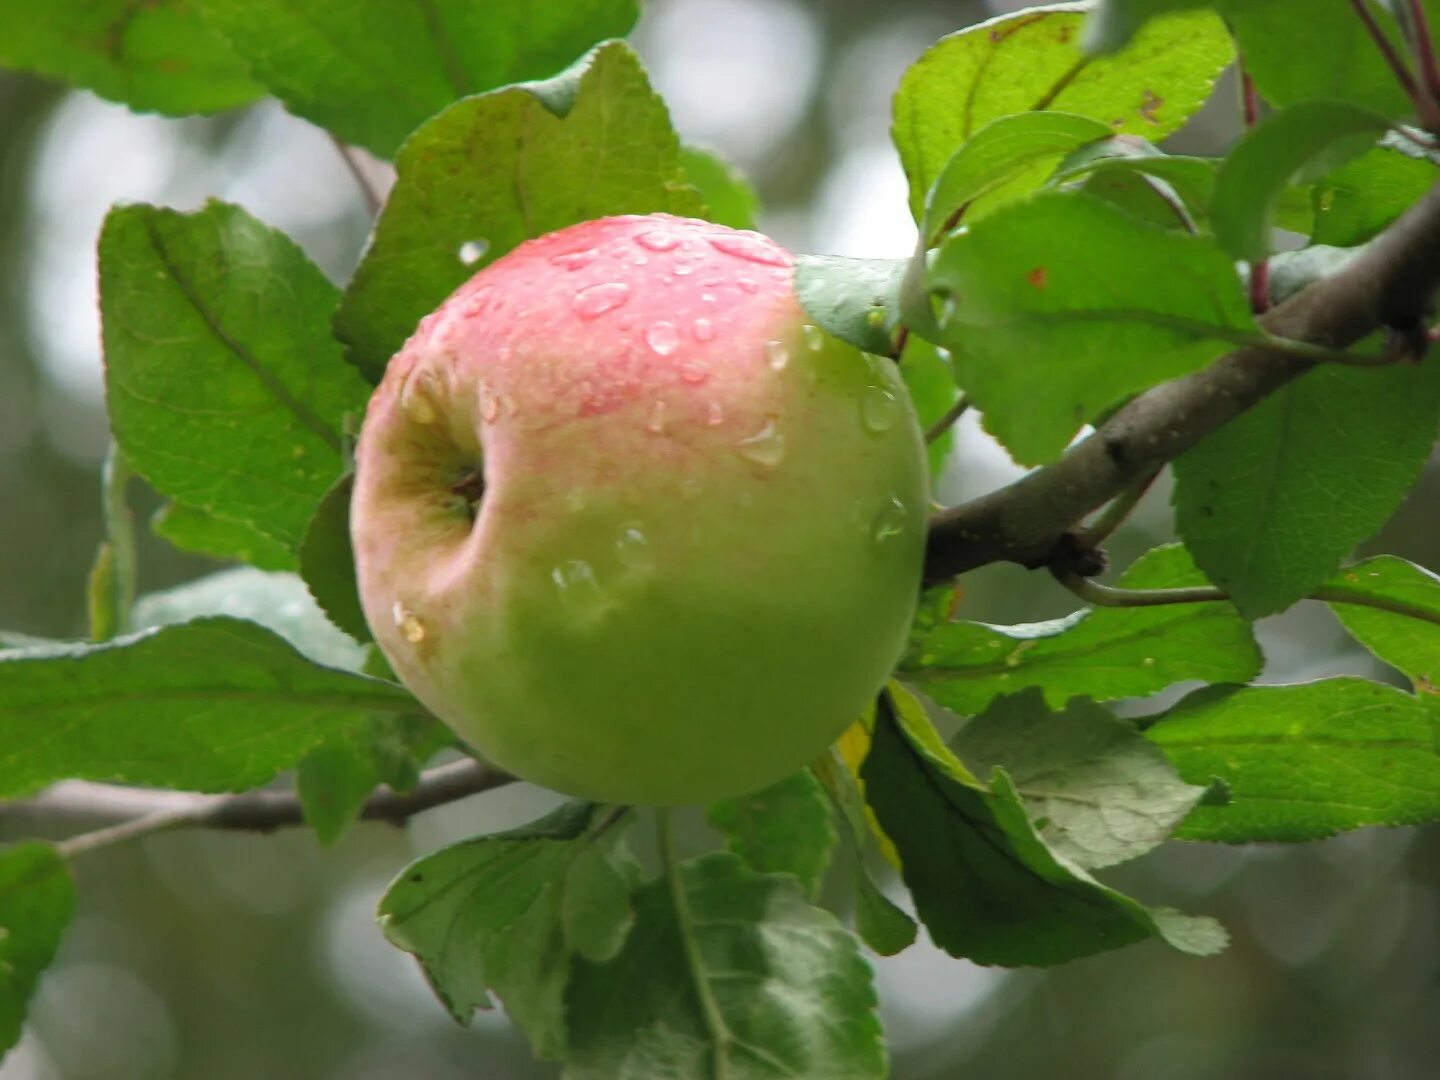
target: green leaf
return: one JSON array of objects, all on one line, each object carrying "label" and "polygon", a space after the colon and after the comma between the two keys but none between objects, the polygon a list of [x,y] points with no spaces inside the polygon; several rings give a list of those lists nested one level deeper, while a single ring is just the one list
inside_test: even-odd
[{"label": "green leaf", "polygon": [[373,639],[361,605],[349,525],[350,504],[354,475],[348,474],[338,481],[322,499],[310,523],[299,549],[301,575],[312,596],[334,625],[356,640],[367,643]]},{"label": "green leaf", "polygon": [[686,182],[698,191],[707,209],[704,215],[708,220],[737,229],[755,229],[760,207],[759,197],[748,180],[737,167],[711,149],[685,144],[680,151],[680,158]]},{"label": "green leaf", "polygon": [[999,117],[974,133],[948,161],[928,193],[921,228],[928,244],[938,242],[947,223],[961,214],[971,223],[991,209],[1039,187],[1064,157],[1082,145],[1107,138],[1111,133],[1109,126],[1084,116],[1048,111],[1037,111]]},{"label": "green leaf", "polygon": [[1183,783],[1166,757],[1131,724],[1083,698],[1072,699],[1061,712],[1049,710],[1038,688],[996,699],[985,712],[966,722],[951,743],[953,751],[976,776],[1003,769],[1024,801],[1034,829],[1054,854],[1086,869],[1097,869],[1135,858],[1160,845],[1201,799],[1207,788]]},{"label": "green leaf", "polygon": [[0,0],[0,66],[16,68],[63,80],[140,111],[153,111],[173,115],[212,112],[247,105],[265,95],[265,89],[250,78],[245,64],[222,37],[200,19],[190,0],[26,0]]},{"label": "green leaf", "polygon": [[[554,80],[495,91],[454,104],[413,134],[397,156],[398,179],[378,223],[370,246],[348,288],[335,318],[336,333],[351,346],[351,359],[374,381],[423,317],[477,271],[524,240],[585,220],[616,214],[664,211],[697,217],[704,209],[698,192],[686,185],[678,141],[663,102],[651,89],[635,53],[622,43],[609,43]],[[461,256],[462,246],[483,243],[482,258],[467,263]]]},{"label": "green leaf", "polygon": [[341,737],[328,742],[311,751],[299,762],[296,778],[296,788],[305,821],[315,832],[322,845],[331,846],[356,820],[367,799],[379,783],[373,756],[361,740]]},{"label": "green leaf", "polygon": [[196,0],[208,23],[224,33],[251,65],[256,76],[296,114],[384,157],[389,157],[412,130],[457,99],[507,84],[547,76],[567,65],[596,42],[628,33],[639,12],[634,0],[334,0]]},{"label": "green leaf", "polygon": [[40,976],[53,960],[65,930],[73,917],[75,902],[74,888],[67,864],[53,846],[36,841],[0,847],[0,1056],[18,1042],[29,1000]]},{"label": "green leaf", "polygon": [[1248,132],[1226,158],[1218,173],[1211,209],[1211,220],[1217,240],[1236,258],[1258,261],[1269,255],[1277,205],[1285,188],[1327,172],[1374,142],[1389,126],[1387,119],[1374,111],[1339,102],[1305,101],[1272,115]]},{"label": "green leaf", "polygon": [[707,809],[707,818],[724,836],[727,847],[756,871],[792,873],[799,879],[812,899],[817,897],[837,839],[829,801],[819,782],[807,771],[801,771],[760,791],[711,804]]},{"label": "green leaf", "polygon": [[1010,966],[1057,964],[1158,936],[1181,950],[1210,954],[1224,947],[1225,933],[1213,920],[1155,912],[1101,883],[1050,850],[1031,825],[1025,806],[1004,768],[995,768],[987,785],[979,780],[944,746],[916,699],[893,688],[878,710],[872,748],[863,768],[867,798],[899,851],[903,876],[934,942],[948,953],[980,963]]},{"label": "green leaf", "polygon": [[[1344,569],[1326,583],[1322,595],[1350,634],[1377,658],[1406,675],[1419,693],[1440,694],[1440,612],[1440,577],[1429,570],[1391,555],[1373,557]],[[1352,602],[1336,602],[1342,598]]]},{"label": "green leaf", "polygon": [[1198,784],[1218,776],[1230,788],[1227,806],[1198,806],[1177,833],[1181,838],[1235,843],[1309,840],[1364,826],[1413,824],[1440,818],[1440,754],[1437,750],[1437,719],[1419,700],[1399,690],[1362,679],[1340,678],[1293,686],[1208,687],[1189,695],[1145,732],[1173,762],[1183,778]]},{"label": "green leaf", "polygon": [[888,898],[873,878],[867,865],[866,850],[873,834],[859,785],[852,771],[833,748],[811,765],[812,774],[819,780],[845,825],[842,831],[853,858],[854,902],[855,929],[866,945],[883,957],[895,955],[912,945],[918,932],[914,920]]},{"label": "green leaf", "polygon": [[910,184],[910,205],[916,220],[921,220],[927,192],[956,151],[985,125],[999,117],[1041,108],[1085,116],[1107,125],[1112,132],[1138,134],[1157,142],[1180,127],[1206,100],[1217,77],[1233,59],[1233,44],[1221,21],[1211,12],[1178,13],[1150,22],[1121,53],[1102,58],[1085,57],[1077,42],[1089,5],[1066,4],[1005,15],[949,35],[927,51],[903,76],[895,98],[893,136]]},{"label": "green leaf", "polygon": [[362,412],[369,392],[330,336],[326,320],[337,299],[337,290],[287,237],[255,220],[238,207],[213,202],[191,215],[140,205],[111,210],[100,237],[100,282],[108,405],[116,437],[134,468],[165,495],[273,538],[293,550],[298,544],[320,498],[342,472],[343,417]]},{"label": "green leaf", "polygon": [[[490,991],[503,1000],[509,1017],[527,1034],[540,1058],[558,1058],[566,1047],[565,1001],[573,945],[622,936],[632,916],[629,897],[635,875],[629,871],[603,877],[579,859],[588,847],[602,846],[618,858],[624,830],[605,826],[605,811],[572,801],[547,817],[522,828],[458,843],[410,864],[391,884],[378,909],[380,925],[393,945],[417,955],[434,990],[457,1021],[468,1025],[475,1008],[490,1008]],[[595,903],[592,911],[577,914],[576,903]],[[568,891],[584,888],[567,906]],[[567,940],[567,909],[569,925],[578,927]],[[610,926],[596,924],[603,914]]]},{"label": "green leaf", "polygon": [[146,594],[137,601],[133,617],[135,628],[142,629],[183,622],[217,614],[257,623],[286,639],[300,653],[316,663],[351,671],[360,671],[366,652],[358,643],[334,627],[317,606],[298,577],[288,573],[270,573],[243,566],[218,572],[170,589]]},{"label": "green leaf", "polygon": [[[1351,5],[1344,3],[1317,4],[1312,0],[1224,0],[1222,11],[1234,33],[1248,70],[1264,98],[1277,107],[1287,107],[1311,99],[1345,102],[1392,116],[1404,116],[1410,111],[1409,102],[1372,39],[1357,18]],[[1365,4],[1378,22],[1393,34],[1395,22],[1377,3]]]},{"label": "green leaf", "polygon": [[[1061,708],[1072,696],[1087,696],[1099,701],[1148,695],[1180,681],[1246,682],[1258,675],[1263,661],[1249,626],[1229,603],[1086,609],[1050,622],[1006,627],[980,623],[925,620],[920,623],[899,669],[901,676],[941,704],[965,716],[980,712],[998,695],[1038,686],[1051,708]],[[1135,562],[1118,581],[1121,587],[1135,589],[1179,588],[1206,583],[1183,546],[1176,544],[1153,549]]]},{"label": "green leaf", "polygon": [[[1069,155],[1056,171],[1050,183],[1056,185],[1085,180],[1085,189],[1103,195],[1105,182],[1122,183],[1134,182],[1139,175],[1160,183],[1151,185],[1151,190],[1162,191],[1182,204],[1190,224],[1198,226],[1206,222],[1219,164],[1216,159],[1165,154],[1146,140],[1133,136],[1117,136],[1100,143],[1091,144]],[[1174,210],[1169,210],[1164,224],[1168,227],[1188,224],[1177,219]]]},{"label": "green leaf", "polygon": [[[715,853],[680,865],[676,890],[665,881],[652,882],[635,893],[636,923],[622,951],[608,964],[576,963],[568,1000],[571,1035],[563,1076],[568,1080],[616,1080],[621,1077],[680,1080],[723,1075],[746,1080],[811,1077],[829,1080],[870,1080],[886,1076],[886,1057],[869,969],[856,942],[827,911],[810,905],[792,876],[756,874],[730,853]],[[697,985],[712,999],[716,1015],[708,1016]]]},{"label": "green leaf", "polygon": [[0,797],[20,796],[57,780],[73,777],[214,792],[247,790],[266,782],[326,740],[363,724],[374,715],[421,713],[421,707],[398,685],[312,664],[277,635],[253,623],[225,617],[213,617],[139,633],[99,646],[72,645],[0,652]]},{"label": "green leaf", "polygon": [[1440,170],[1429,160],[1414,157],[1392,148],[1378,147],[1328,174],[1315,184],[1312,194],[1315,216],[1314,241],[1318,244],[1348,247],[1364,243],[1387,227],[1420,198],[1440,179]]},{"label": "green leaf", "polygon": [[151,519],[150,526],[153,532],[179,550],[226,560],[238,560],[264,570],[294,570],[298,568],[296,556],[287,546],[241,523],[226,520],[195,508],[171,502],[161,507]]},{"label": "green leaf", "polygon": [[[957,400],[959,392],[949,354],[912,332],[907,339],[900,361],[900,374],[913,403],[922,430],[927,432],[948,413]],[[928,441],[927,454],[932,482],[940,475],[956,444],[956,433],[953,425],[942,436]]]},{"label": "green leaf", "polygon": [[1295,380],[1201,442],[1174,463],[1177,527],[1197,562],[1215,584],[1228,591],[1243,614],[1252,619],[1284,609],[1330,577],[1353,547],[1379,529],[1414,483],[1431,451],[1440,417],[1440,363],[1373,368],[1325,365]]},{"label": "green leaf", "polygon": [[832,256],[802,255],[796,259],[795,292],[807,315],[823,330],[867,352],[884,356],[893,350],[892,331],[899,323],[899,290],[909,259],[866,259]]},{"label": "green leaf", "polygon": [[985,416],[986,427],[1021,464],[1039,464],[1057,457],[1081,427],[1108,407],[1155,384],[1193,371],[1260,334],[1231,261],[1210,239],[1160,230],[1091,196],[1074,192],[1047,192],[1002,208],[944,243],[930,271],[926,287],[940,300],[940,342],[953,353],[958,379]]},{"label": "green leaf", "polygon": [[1148,20],[1169,12],[1213,6],[1213,0],[1100,0],[1098,7],[1085,24],[1084,47],[1090,52],[1103,55],[1117,51],[1125,46]]}]

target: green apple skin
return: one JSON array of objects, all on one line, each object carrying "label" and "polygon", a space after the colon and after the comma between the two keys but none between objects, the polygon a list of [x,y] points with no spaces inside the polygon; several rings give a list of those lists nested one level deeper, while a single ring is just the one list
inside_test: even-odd
[{"label": "green apple skin", "polygon": [[792,289],[792,256],[761,235],[687,219],[651,214],[586,222],[527,242],[476,274],[427,319],[392,361],[368,408],[359,444],[351,522],[360,593],[374,637],[404,684],[486,760],[544,787],[600,802],[667,805],[703,802],[760,789],[814,760],[870,704],[903,649],[921,581],[927,495],[923,436],[892,361],[866,355],[809,325]]}]

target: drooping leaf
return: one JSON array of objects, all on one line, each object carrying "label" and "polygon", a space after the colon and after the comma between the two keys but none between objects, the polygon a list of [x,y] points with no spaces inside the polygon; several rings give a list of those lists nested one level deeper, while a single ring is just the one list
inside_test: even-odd
[{"label": "drooping leaf", "polygon": [[300,799],[304,818],[322,845],[331,846],[356,821],[368,797],[378,784],[374,759],[362,739],[342,736],[328,741],[312,750],[300,760],[296,773],[296,793]]},{"label": "drooping leaf", "polygon": [[1386,117],[1367,109],[1340,102],[1305,101],[1272,115],[1250,130],[1226,158],[1219,171],[1211,207],[1211,220],[1217,239],[1236,258],[1257,261],[1269,255],[1277,205],[1284,190],[1293,183],[1315,178],[1362,152],[1388,128]]},{"label": "drooping leaf", "polygon": [[457,99],[507,84],[553,75],[598,41],[627,34],[639,12],[634,0],[348,0],[195,0],[207,23],[224,34],[261,80],[291,111],[383,157],[389,157],[413,129]]},{"label": "drooping leaf", "polygon": [[873,745],[864,767],[867,798],[900,853],[902,874],[934,942],[947,952],[979,963],[1011,966],[1056,964],[1159,936],[1181,950],[1209,954],[1224,947],[1225,933],[1213,920],[1151,910],[1090,877],[1085,871],[1051,851],[1033,827],[1023,803],[1006,771],[997,767],[983,784],[943,745],[917,700],[894,688],[877,713]]},{"label": "drooping leaf", "polygon": [[940,343],[952,352],[959,381],[984,415],[986,426],[1021,464],[1037,464],[1056,458],[1084,424],[1129,395],[1202,367],[1259,332],[1231,260],[1209,239],[1161,230],[1084,193],[1051,191],[1005,207],[943,243],[926,283],[939,305]]},{"label": "drooping leaf", "polygon": [[19,1040],[28,1003],[41,974],[50,965],[73,915],[75,903],[74,887],[66,862],[50,844],[29,842],[0,848],[0,1056]]},{"label": "drooping leaf", "polygon": [[[391,943],[417,956],[438,996],[458,1022],[468,1024],[475,1008],[489,1008],[491,991],[504,1002],[509,1017],[526,1032],[540,1058],[561,1057],[566,1047],[565,1001],[573,951],[602,939],[623,938],[633,915],[629,897],[636,875],[620,848],[624,831],[617,827],[601,828],[606,812],[588,804],[570,803],[545,818],[522,828],[458,843],[410,864],[391,884],[377,911],[381,926]],[[572,878],[587,847],[602,846],[625,868],[615,875],[596,875],[593,864]],[[566,903],[571,889],[585,890]],[[578,905],[594,905],[577,916]]]},{"label": "drooping leaf", "polygon": [[79,778],[216,792],[247,790],[267,781],[324,742],[378,715],[424,713],[420,706],[398,685],[314,664],[277,635],[253,623],[225,617],[212,617],[142,632],[97,646],[73,645],[0,652],[0,797],[20,796],[58,779]]},{"label": "drooping leaf", "polygon": [[975,775],[989,775],[997,768],[1003,769],[1024,801],[1035,831],[1055,854],[1085,869],[1097,869],[1140,856],[1163,842],[1199,801],[1207,789],[1183,782],[1165,756],[1130,723],[1082,697],[1071,700],[1062,711],[1051,712],[1038,688],[995,700],[985,712],[967,721],[950,744],[955,753]]},{"label": "drooping leaf", "polygon": [[892,350],[892,332],[899,322],[899,291],[908,261],[903,259],[864,259],[833,256],[802,255],[796,259],[795,278],[796,294],[807,315],[823,330],[865,351],[887,356]]},{"label": "drooping leaf", "polygon": [[563,1075],[568,1080],[615,1080],[620,1077],[675,1080],[721,1075],[750,1080],[813,1077],[829,1080],[875,1080],[886,1075],[886,1058],[870,971],[855,941],[828,912],[809,904],[792,876],[757,874],[730,853],[715,853],[679,865],[676,889],[661,879],[635,893],[636,922],[621,952],[607,964],[576,963],[569,995],[570,1042]]},{"label": "drooping leaf", "polygon": [[784,872],[796,875],[811,898],[817,897],[837,836],[832,819],[830,803],[821,785],[809,771],[802,771],[757,792],[713,803],[707,809],[707,818],[723,835],[728,848],[755,870],[766,873]]},{"label": "drooping leaf", "polygon": [[1440,180],[1440,170],[1429,160],[1414,157],[1388,147],[1378,147],[1326,175],[1315,184],[1313,190],[1315,221],[1314,242],[1346,248],[1364,243],[1382,231]]},{"label": "drooping leaf", "polygon": [[1412,824],[1440,818],[1440,748],[1437,744],[1437,717],[1415,698],[1396,689],[1362,679],[1337,678],[1296,686],[1208,687],[1189,695],[1146,731],[1187,780],[1203,784],[1218,776],[1231,793],[1227,806],[1199,806],[1176,833],[1183,838],[1236,843],[1316,839],[1363,826]]},{"label": "drooping leaf", "polygon": [[363,642],[372,641],[372,636],[360,602],[349,520],[353,475],[347,474],[333,486],[322,499],[299,547],[300,573],[312,596],[334,625],[356,640]]},{"label": "drooping leaf", "polygon": [[680,154],[685,181],[698,191],[707,209],[705,216],[708,220],[737,229],[755,229],[760,208],[760,199],[748,179],[732,164],[715,151],[694,145],[683,145]]},{"label": "drooping leaf", "polygon": [[151,519],[150,526],[153,532],[179,550],[223,560],[236,560],[264,570],[295,570],[299,568],[295,554],[284,544],[239,522],[229,521],[195,508],[171,502],[161,507]]},{"label": "drooping leaf", "polygon": [[[1418,693],[1440,694],[1440,609],[1440,577],[1429,570],[1394,556],[1378,556],[1349,566],[1325,583],[1322,594],[1347,630],[1378,659],[1396,668],[1410,679]],[[1338,598],[1345,598],[1355,602],[1336,602]]]},{"label": "drooping leaf", "polygon": [[218,572],[166,590],[144,594],[136,603],[133,620],[136,629],[146,629],[216,615],[255,622],[282,636],[302,654],[319,664],[359,672],[366,656],[363,647],[330,624],[307,591],[304,583],[295,574],[263,572],[246,566]]},{"label": "drooping leaf", "polygon": [[1332,575],[1352,548],[1380,528],[1412,485],[1431,452],[1440,415],[1440,363],[1370,368],[1326,365],[1300,377],[1201,442],[1174,463],[1177,528],[1197,562],[1215,584],[1227,590],[1249,619],[1279,611],[1300,599]]},{"label": "drooping leaf", "polygon": [[895,97],[893,135],[910,184],[910,206],[917,221],[921,220],[927,192],[960,146],[986,124],[999,117],[1041,108],[1086,116],[1108,125],[1114,133],[1137,133],[1157,142],[1180,127],[1207,99],[1214,81],[1233,58],[1233,44],[1221,21],[1211,12],[1176,13],[1150,22],[1123,51],[1103,58],[1086,57],[1078,42],[1089,5],[1063,4],[1001,16],[950,35],[929,49],[905,74]]},{"label": "drooping leaf", "polygon": [[138,204],[110,211],[100,238],[100,288],[109,414],[117,439],[133,467],[165,495],[273,538],[293,551],[320,499],[341,472],[344,416],[362,412],[369,392],[329,334],[327,319],[339,292],[290,240],[231,205],[213,202],[191,215]]},{"label": "drooping leaf", "polygon": [[233,52],[226,40],[200,18],[192,0],[0,0],[0,66],[30,71],[82,87],[134,109],[175,115],[209,113],[250,104],[264,95],[265,89],[250,77],[245,62]]},{"label": "drooping leaf", "polygon": [[[899,668],[901,676],[941,704],[965,716],[980,712],[998,695],[1037,686],[1051,708],[1060,708],[1073,696],[1087,696],[1099,701],[1147,695],[1186,679],[1242,683],[1258,676],[1262,659],[1251,630],[1232,605],[1209,603],[1122,608],[1098,608],[1046,623],[1007,627],[960,621],[921,621]],[[1206,582],[1181,544],[1155,548],[1136,561],[1119,580],[1119,586],[1131,589],[1181,588]]]},{"label": "drooping leaf", "polygon": [[[335,319],[336,334],[351,346],[351,359],[374,382],[419,321],[474,273],[523,241],[577,222],[614,214],[664,211],[699,217],[704,207],[698,192],[686,185],[679,144],[662,100],[651,90],[638,60],[625,44],[610,42],[555,79],[494,91],[458,102],[420,128],[397,156],[398,181],[377,224],[372,243],[349,285]],[[472,244],[484,250],[478,259],[468,259]]]}]

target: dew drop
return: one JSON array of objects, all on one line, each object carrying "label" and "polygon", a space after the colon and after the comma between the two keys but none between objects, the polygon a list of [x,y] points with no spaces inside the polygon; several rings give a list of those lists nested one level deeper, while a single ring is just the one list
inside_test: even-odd
[{"label": "dew drop", "polygon": [[500,404],[498,396],[492,393],[482,384],[478,391],[480,410],[482,418],[485,422],[490,423],[495,421],[499,415],[500,409]]},{"label": "dew drop", "polygon": [[785,437],[777,430],[773,420],[768,420],[759,432],[737,443],[737,452],[746,459],[767,468],[771,468],[779,464],[783,459],[785,451]]},{"label": "dew drop", "polygon": [[701,302],[713,304],[717,302],[717,296],[712,293],[706,292],[701,295]]},{"label": "dew drop", "polygon": [[676,276],[687,276],[694,273],[696,266],[689,264],[681,264],[674,267],[673,274]]},{"label": "dew drop", "polygon": [[701,385],[709,380],[709,372],[703,365],[693,362],[689,362],[680,366],[680,377],[682,381],[690,385]]},{"label": "dew drop", "polygon": [[635,266],[646,266],[649,262],[649,257],[641,253],[633,256],[630,263]]},{"label": "dew drop", "polygon": [[564,500],[565,508],[571,513],[577,513],[585,509],[586,503],[585,497],[581,492],[575,491],[571,491],[566,493]]},{"label": "dew drop", "polygon": [[402,387],[400,397],[400,408],[410,420],[421,425],[432,425],[440,418],[436,402],[440,389],[437,377],[429,367],[417,366],[407,378]]},{"label": "dew drop", "polygon": [[573,305],[577,313],[584,319],[594,319],[622,305],[628,300],[630,290],[626,284],[618,282],[611,282],[593,285],[580,290],[575,294]]},{"label": "dew drop", "polygon": [[680,343],[679,331],[673,323],[662,321],[655,324],[648,329],[645,334],[645,340],[649,347],[657,354],[661,356],[668,356],[675,352]]},{"label": "dew drop", "polygon": [[412,644],[417,644],[423,641],[426,635],[426,629],[421,619],[413,612],[405,608],[401,602],[396,601],[392,608],[392,615],[395,625],[400,631],[405,640]]},{"label": "dew drop", "polygon": [[872,536],[875,544],[882,544],[902,534],[905,530],[909,515],[904,504],[899,498],[892,496],[876,515],[872,528]]},{"label": "dew drop", "polygon": [[817,352],[822,349],[824,342],[824,335],[820,328],[811,324],[803,324],[802,329],[802,335],[806,346],[809,350]]},{"label": "dew drop", "polygon": [[652,230],[637,235],[634,239],[637,244],[654,252],[664,252],[672,250],[680,245],[680,239],[672,233],[662,230]]},{"label": "dew drop", "polygon": [[617,559],[622,565],[632,569],[643,567],[649,563],[648,541],[638,525],[632,524],[624,528],[615,543],[615,551]]},{"label": "dew drop", "polygon": [[702,317],[695,320],[692,331],[697,342],[704,343],[714,340],[716,333],[715,327],[709,319]]},{"label": "dew drop", "polygon": [[591,248],[574,252],[556,255],[551,257],[550,262],[568,271],[578,270],[592,263],[598,255],[597,249]]},{"label": "dew drop", "polygon": [[790,261],[786,253],[764,237],[754,233],[737,232],[708,236],[707,240],[718,251],[755,263],[774,266],[789,266]]},{"label": "dew drop", "polygon": [[583,560],[571,559],[563,562],[552,569],[551,578],[566,603],[577,606],[590,604],[599,594],[599,588],[592,566]]},{"label": "dew drop", "polygon": [[484,286],[473,293],[467,300],[461,310],[462,317],[473,318],[481,314],[487,305],[492,291],[491,286]]},{"label": "dew drop", "polygon": [[710,403],[708,408],[707,421],[710,427],[718,426],[724,422],[724,410],[722,405],[718,400]]},{"label": "dew drop", "polygon": [[790,359],[789,351],[784,343],[778,340],[770,340],[763,345],[766,361],[771,370],[778,372],[784,370]]},{"label": "dew drop", "polygon": [[645,429],[654,435],[664,434],[666,421],[666,407],[664,401],[657,401],[653,407],[648,421]]},{"label": "dew drop", "polygon": [[482,239],[467,241],[461,244],[457,253],[459,261],[464,265],[469,266],[479,261],[487,253],[489,246],[489,241]]},{"label": "dew drop", "polygon": [[741,290],[747,293],[752,294],[756,293],[759,287],[758,283],[753,279],[746,277],[737,278],[736,284]]},{"label": "dew drop", "polygon": [[866,388],[861,398],[861,418],[866,429],[873,434],[881,434],[893,427],[899,412],[899,403],[895,395],[887,389],[873,385]]},{"label": "dew drop", "polygon": [[681,482],[680,489],[682,497],[688,500],[698,497],[703,489],[703,485],[699,479],[694,477],[688,477]]}]

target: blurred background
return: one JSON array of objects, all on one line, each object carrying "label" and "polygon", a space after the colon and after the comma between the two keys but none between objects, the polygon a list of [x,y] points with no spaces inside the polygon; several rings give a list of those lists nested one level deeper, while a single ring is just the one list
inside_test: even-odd
[{"label": "blurred background", "polygon": [[[1046,1077],[1187,1080],[1218,1078],[1432,1078],[1440,1064],[1440,829],[1371,831],[1300,847],[1172,845],[1106,878],[1144,900],[1220,916],[1235,939],[1222,957],[1202,961],[1149,944],[1048,971],[1001,972],[950,959],[925,943],[876,965],[897,1080]],[[324,851],[302,830],[270,837],[174,834],[85,857],[78,869],[81,906],[58,961],[42,983],[25,1039],[0,1067],[0,1080],[511,1078],[553,1077],[498,1014],[481,1015],[469,1031],[455,1026],[430,996],[410,959],[386,945],[373,925],[374,902],[408,859],[459,838],[529,820],[554,804],[547,794],[516,785],[420,817],[407,833],[369,824]],[[84,636],[83,582],[99,534],[98,471],[107,443],[97,335],[94,239],[108,205],[145,200],[189,210],[211,195],[238,203],[294,236],[337,282],[349,275],[367,232],[367,212],[327,135],[270,104],[209,119],[165,120],[0,71],[0,627],[50,637]],[[915,242],[902,177],[888,138],[890,96],[903,70],[938,36],[1020,5],[943,0],[651,0],[635,40],[685,139],[722,150],[754,179],[766,208],[762,227],[795,250],[864,256],[906,256]],[[1347,672],[1385,678],[1318,604],[1261,623],[1269,681],[1294,681]],[[997,567],[967,578],[965,616],[1013,623],[1054,616],[1075,607],[1045,576]],[[1374,548],[1440,567],[1440,469],[1433,468]],[[970,417],[937,491],[946,502],[969,498],[1019,474]],[[145,536],[141,556],[142,588],[162,588],[217,568]],[[1119,565],[1166,538],[1167,492],[1159,487],[1111,548]],[[1222,84],[1215,103],[1176,139],[1187,151],[1219,150],[1235,132],[1234,92]],[[155,507],[135,486],[141,517]]]}]

